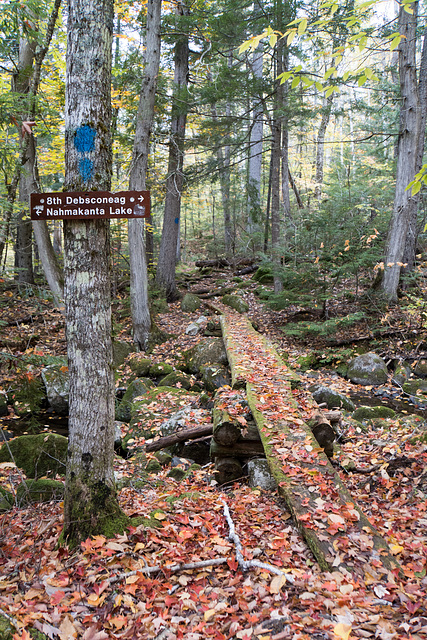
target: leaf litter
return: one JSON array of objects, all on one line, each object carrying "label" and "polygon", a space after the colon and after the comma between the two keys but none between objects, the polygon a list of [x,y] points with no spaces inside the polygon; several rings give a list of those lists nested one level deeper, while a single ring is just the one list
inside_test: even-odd
[{"label": "leaf litter", "polygon": [[[168,469],[148,478],[142,489],[131,485],[138,476],[136,460],[116,459],[116,475],[130,478],[130,484],[119,493],[121,507],[130,516],[150,517],[152,526],[140,525],[109,541],[100,536],[87,540],[74,552],[57,545],[62,526],[62,503],[40,503],[24,508],[14,508],[0,516],[0,610],[14,626],[16,640],[29,638],[28,629],[36,628],[52,639],[152,638],[158,640],[242,639],[281,640],[376,638],[383,640],[415,640],[427,638],[427,446],[414,439],[414,425],[396,419],[380,425],[368,424],[363,431],[354,424],[346,425],[346,437],[336,456],[341,478],[354,498],[386,540],[402,566],[403,576],[390,572],[386,583],[373,571],[362,579],[339,571],[321,572],[280,500],[273,494],[238,483],[220,488],[215,483],[212,466],[192,471],[191,475],[178,482],[167,476]],[[9,490],[16,480],[16,468],[0,468],[0,485]],[[162,316],[163,325],[178,334],[182,322],[178,312]],[[158,349],[159,359],[171,348],[180,349],[180,340]],[[337,525],[335,514],[324,511],[325,526]],[[282,574],[273,574],[261,565],[274,565]],[[249,567],[244,571],[239,564],[237,550]],[[235,536],[230,537],[230,520],[241,547],[237,549]],[[392,466],[395,459],[404,457],[407,464]],[[197,341],[185,336],[185,348]],[[360,536],[360,550],[370,539]],[[224,502],[231,520],[224,514]],[[261,566],[249,565],[256,560]]]}]

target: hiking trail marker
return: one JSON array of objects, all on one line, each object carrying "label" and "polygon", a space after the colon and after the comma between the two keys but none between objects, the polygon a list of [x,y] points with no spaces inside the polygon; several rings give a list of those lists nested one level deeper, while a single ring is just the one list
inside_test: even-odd
[{"label": "hiking trail marker", "polygon": [[65,219],[69,220],[84,219],[149,218],[150,213],[150,191],[122,191],[114,193],[99,191],[91,191],[89,192],[76,192],[32,193],[30,197],[31,220],[48,220]]}]

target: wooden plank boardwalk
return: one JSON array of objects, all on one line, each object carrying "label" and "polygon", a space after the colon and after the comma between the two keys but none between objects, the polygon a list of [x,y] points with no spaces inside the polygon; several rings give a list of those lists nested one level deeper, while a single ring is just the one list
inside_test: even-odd
[{"label": "wooden plank boardwalk", "polygon": [[[247,398],[255,421],[258,427],[268,463],[277,483],[279,494],[283,497],[294,520],[322,569],[348,571],[366,579],[392,579],[388,572],[399,573],[399,565],[391,553],[387,544],[351,497],[331,463],[315,439],[309,426],[305,423],[292,393],[290,382],[296,376],[285,364],[271,343],[256,331],[246,317],[221,307],[221,326],[232,373],[232,384],[237,387],[246,387]],[[315,408],[314,400],[309,395],[305,409]]]}]

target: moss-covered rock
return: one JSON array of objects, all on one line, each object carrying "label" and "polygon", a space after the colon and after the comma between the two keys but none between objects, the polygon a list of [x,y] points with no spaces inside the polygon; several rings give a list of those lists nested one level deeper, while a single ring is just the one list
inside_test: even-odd
[{"label": "moss-covered rock", "polygon": [[223,386],[231,384],[231,379],[230,374],[228,370],[225,366],[218,364],[211,365],[211,364],[200,366],[200,371],[205,389],[208,391],[215,391],[219,388]]},{"label": "moss-covered rock", "polygon": [[[2,487],[0,485],[0,513],[6,511],[8,511],[14,504],[14,496],[9,492]],[[1,634],[0,637],[1,639]]]},{"label": "moss-covered rock", "polygon": [[322,385],[315,385],[309,388],[314,398],[318,404],[326,403],[328,409],[342,408],[348,411],[354,411],[355,407],[354,403],[344,395],[333,389]]},{"label": "moss-covered rock", "polygon": [[125,446],[130,448],[131,444],[129,440],[143,437],[149,439],[158,433],[156,430],[167,418],[175,413],[185,404],[190,404],[197,396],[197,394],[186,390],[173,387],[159,386],[148,391],[144,396],[133,401],[131,409],[131,417],[129,429],[127,436],[123,440]]},{"label": "moss-covered rock", "polygon": [[199,309],[201,305],[201,300],[197,295],[190,293],[186,293],[183,298],[181,302],[181,310],[186,313],[192,313]]},{"label": "moss-covered rock", "polygon": [[261,284],[272,283],[274,279],[272,269],[271,267],[265,265],[261,265],[254,274],[252,278]]},{"label": "moss-covered rock", "polygon": [[130,343],[122,341],[113,340],[113,367],[117,368],[122,365],[131,353],[135,351],[135,346]]},{"label": "moss-covered rock", "polygon": [[404,383],[402,388],[404,392],[413,395],[427,394],[427,379],[416,378],[418,379],[413,379]]},{"label": "moss-covered rock", "polygon": [[65,475],[68,444],[68,439],[61,435],[50,433],[43,433],[35,435],[26,435],[20,436],[2,445],[0,449],[0,462],[13,462],[24,471],[27,477],[35,479],[48,475],[54,476],[55,474]]},{"label": "moss-covered rock", "polygon": [[302,372],[308,371],[308,370],[313,368],[316,364],[317,362],[317,358],[314,352],[309,352],[306,354],[298,357],[296,362]]},{"label": "moss-covered rock", "polygon": [[180,371],[173,371],[167,375],[163,378],[161,378],[160,383],[162,386],[177,387],[182,388],[188,390],[193,386],[194,382],[192,378],[188,375]]},{"label": "moss-covered rock", "polygon": [[421,378],[427,378],[427,360],[423,358],[424,359],[421,359],[413,365],[412,370],[413,373],[416,377]]},{"label": "moss-covered rock", "polygon": [[4,416],[8,415],[7,397],[2,393],[0,393],[0,416]]},{"label": "moss-covered rock", "polygon": [[129,422],[131,418],[131,409],[133,400],[137,397],[144,395],[148,390],[154,386],[154,384],[151,380],[139,378],[130,383],[121,401],[117,406],[115,416],[117,421]]},{"label": "moss-covered rock", "polygon": [[229,307],[233,309],[239,313],[245,313],[249,310],[249,306],[245,300],[239,296],[235,294],[225,294],[221,299],[224,304]]},{"label": "moss-covered rock", "polygon": [[139,377],[143,377],[148,376],[149,370],[152,364],[151,359],[139,353],[134,355],[128,359],[128,364],[131,370],[135,375]]},{"label": "moss-covered rock", "polygon": [[226,352],[222,338],[205,338],[190,349],[183,353],[184,365],[185,369],[190,373],[196,374],[200,372],[200,368],[204,365],[211,364],[217,364],[227,365],[228,361]]},{"label": "moss-covered rock", "polygon": [[396,367],[393,376],[393,382],[402,385],[407,381],[410,375],[410,367],[401,361]]},{"label": "moss-covered rock", "polygon": [[383,359],[373,352],[369,352],[354,358],[350,363],[347,372],[347,377],[354,383],[368,386],[378,386],[386,383],[388,378],[388,372],[386,364]]},{"label": "moss-covered rock", "polygon": [[155,378],[159,378],[167,375],[173,372],[175,370],[171,364],[162,362],[152,364],[149,370],[149,376]]},{"label": "moss-covered rock", "polygon": [[362,421],[378,419],[383,419],[394,418],[396,414],[394,410],[388,407],[382,406],[376,406],[372,407],[368,406],[361,406],[352,413],[352,418],[358,421]]},{"label": "moss-covered rock", "polygon": [[19,484],[16,491],[17,500],[18,504],[23,505],[38,502],[47,502],[53,500],[62,500],[64,493],[64,483],[51,479],[39,479],[37,480],[28,480],[24,483]]}]

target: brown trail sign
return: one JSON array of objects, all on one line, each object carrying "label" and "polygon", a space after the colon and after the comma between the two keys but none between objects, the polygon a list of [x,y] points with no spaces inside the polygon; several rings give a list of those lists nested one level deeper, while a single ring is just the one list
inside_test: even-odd
[{"label": "brown trail sign", "polygon": [[146,218],[150,216],[150,191],[123,191],[115,193],[100,191],[92,191],[90,192],[77,192],[32,193],[30,199],[31,220],[37,220],[66,219],[70,220],[83,219]]}]

